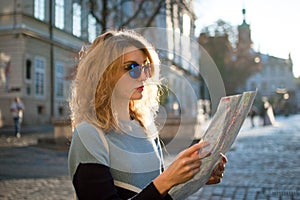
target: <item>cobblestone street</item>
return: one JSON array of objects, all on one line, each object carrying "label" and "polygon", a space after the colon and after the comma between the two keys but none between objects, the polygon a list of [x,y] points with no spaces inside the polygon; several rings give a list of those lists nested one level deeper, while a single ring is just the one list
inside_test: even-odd
[{"label": "cobblestone street", "polygon": [[[227,155],[229,162],[228,162],[222,183],[216,185],[206,186],[187,199],[192,200],[201,199],[218,200],[241,199],[254,200],[267,199],[271,200],[275,199],[282,200],[296,200],[300,199],[300,181],[299,177],[300,171],[300,115],[295,115],[287,118],[281,117],[277,117],[277,125],[273,127],[263,127],[258,125],[254,128],[250,128],[250,123],[247,119],[232,149]],[[36,200],[40,199],[47,200],[53,199],[57,200],[74,199],[74,191],[68,176],[67,165],[67,151],[44,148],[36,145],[37,138],[52,136],[50,132],[44,133],[24,134],[19,140],[6,134],[0,136],[0,199],[6,200],[27,199]],[[172,156],[166,157],[166,162],[172,159]]]},{"label": "cobblestone street", "polygon": [[300,199],[300,180],[298,175],[300,172],[300,126],[299,124],[300,116],[296,115],[288,118],[278,118],[278,124],[274,127],[258,127],[250,128],[249,121],[246,121],[232,149],[227,155],[229,162],[228,162],[222,183],[216,186],[206,186],[203,191],[200,191],[190,199],[267,199]]}]

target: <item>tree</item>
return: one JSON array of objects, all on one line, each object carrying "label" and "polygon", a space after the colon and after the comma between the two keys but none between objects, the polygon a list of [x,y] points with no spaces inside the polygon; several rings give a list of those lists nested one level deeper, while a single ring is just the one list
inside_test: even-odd
[{"label": "tree", "polygon": [[208,26],[204,27],[202,31],[201,32],[213,37],[225,36],[227,35],[231,45],[234,47],[238,40],[237,35],[238,34],[236,29],[230,24],[229,23],[224,21],[221,18],[214,23]]},{"label": "tree", "polygon": [[[224,82],[226,93],[230,95],[236,93],[237,89],[245,84],[248,77],[261,68],[261,64],[260,60],[259,53],[254,52],[251,46],[242,49],[239,44],[243,41],[239,40],[237,36],[236,31],[230,24],[225,22],[219,19],[215,24],[205,27],[199,37],[198,41],[206,50],[212,58],[217,66],[220,72]],[[236,40],[238,45],[236,45]]]},{"label": "tree", "polygon": [[191,2],[186,1],[182,0],[172,0],[168,1],[164,0],[88,0],[91,15],[94,17],[97,23],[100,27],[100,32],[103,33],[108,29],[113,27],[115,29],[129,28],[144,27],[157,26],[153,23],[158,14],[165,14],[167,9],[173,10],[172,9],[175,4],[179,7],[193,14],[191,7]]},{"label": "tree", "polygon": [[112,27],[118,29],[125,28],[132,28],[137,26],[142,27],[150,27],[155,18],[165,6],[166,2],[165,0],[153,1],[155,0],[139,0],[141,1],[133,0],[116,0],[112,1],[106,0],[89,0],[90,8],[90,12],[95,19],[97,23],[100,27],[101,33],[105,32],[108,29]]}]

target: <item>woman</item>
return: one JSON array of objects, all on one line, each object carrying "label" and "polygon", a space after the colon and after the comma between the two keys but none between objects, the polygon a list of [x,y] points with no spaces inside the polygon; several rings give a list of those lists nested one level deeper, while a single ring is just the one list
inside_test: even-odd
[{"label": "woman", "polygon": [[[167,169],[163,169],[163,160],[157,130],[154,123],[154,118],[158,108],[159,64],[158,56],[154,49],[142,36],[130,31],[110,31],[99,36],[86,51],[82,52],[76,75],[72,87],[72,97],[70,101],[71,115],[74,131],[69,154],[69,169],[77,197],[83,199],[172,199],[168,192],[172,187],[189,180],[200,170],[201,159],[209,155],[209,152],[197,153],[209,144],[202,142],[194,145],[180,153],[176,159]],[[216,168],[208,183],[212,184],[220,182],[224,169],[226,158],[224,157]]]}]

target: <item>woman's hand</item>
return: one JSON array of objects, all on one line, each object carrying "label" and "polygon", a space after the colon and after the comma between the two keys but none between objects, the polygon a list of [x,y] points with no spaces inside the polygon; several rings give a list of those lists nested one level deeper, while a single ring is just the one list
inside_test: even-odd
[{"label": "woman's hand", "polygon": [[220,183],[222,178],[223,178],[223,174],[225,169],[226,162],[227,164],[227,159],[225,155],[221,154],[222,158],[221,160],[216,166],[213,170],[212,174],[211,175],[211,176],[206,184],[208,185]]},{"label": "woman's hand", "polygon": [[194,177],[195,173],[196,174],[200,171],[201,161],[204,158],[210,155],[210,152],[206,151],[201,151],[201,153],[198,151],[210,144],[206,142],[200,142],[196,144],[181,152],[171,165],[160,175],[156,178],[153,182],[156,187],[161,194],[165,194],[170,189],[174,186],[187,181]]}]

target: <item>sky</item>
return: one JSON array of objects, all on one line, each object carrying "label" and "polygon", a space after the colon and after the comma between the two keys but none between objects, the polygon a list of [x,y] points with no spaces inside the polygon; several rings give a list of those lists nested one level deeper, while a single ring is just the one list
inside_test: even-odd
[{"label": "sky", "polygon": [[254,50],[259,51],[264,54],[268,54],[280,58],[288,58],[289,53],[291,53],[293,64],[293,72],[295,77],[300,77],[300,1],[298,0],[217,0],[194,0],[195,12],[197,17],[195,34],[198,38],[201,29],[216,22],[219,18],[234,26],[239,26],[243,21],[242,9],[246,8],[246,22],[250,25],[252,42]]}]

